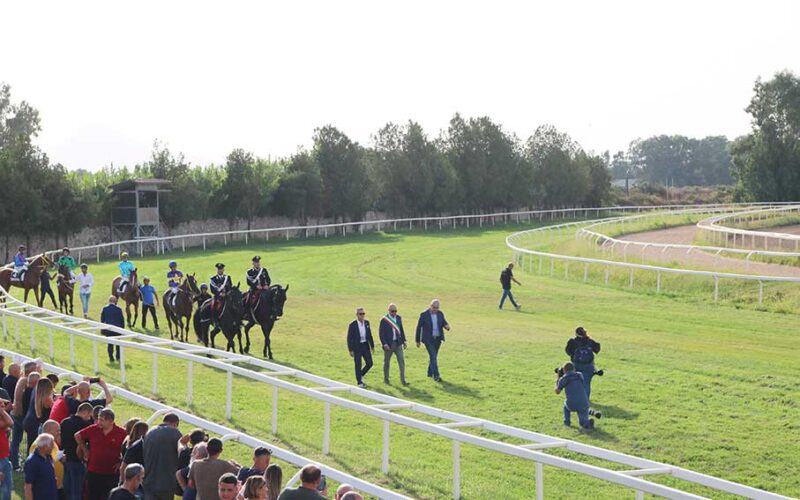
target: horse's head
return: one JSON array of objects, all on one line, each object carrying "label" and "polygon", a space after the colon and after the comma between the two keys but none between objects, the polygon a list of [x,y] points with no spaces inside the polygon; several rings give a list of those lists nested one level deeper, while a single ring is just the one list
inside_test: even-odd
[{"label": "horse's head", "polygon": [[187,276],[186,282],[189,290],[193,295],[199,295],[200,291],[198,287],[196,278],[195,273],[193,273]]},{"label": "horse's head", "polygon": [[278,284],[271,287],[272,292],[273,310],[273,314],[275,318],[281,317],[283,315],[283,311],[284,305],[287,299],[287,294],[289,287],[288,283],[285,288]]},{"label": "horse's head", "polygon": [[33,267],[38,267],[45,268],[55,263],[48,257],[46,253],[43,253],[32,260],[30,266]]},{"label": "horse's head", "polygon": [[66,265],[62,265],[64,264],[58,266],[58,274],[62,276],[69,276],[69,270]]},{"label": "horse's head", "polygon": [[235,313],[235,317],[239,318],[242,316],[244,308],[243,305],[243,296],[241,291],[239,287],[241,283],[237,283],[237,285],[231,288],[231,290],[226,294],[225,299],[227,303],[226,307],[231,307]]}]

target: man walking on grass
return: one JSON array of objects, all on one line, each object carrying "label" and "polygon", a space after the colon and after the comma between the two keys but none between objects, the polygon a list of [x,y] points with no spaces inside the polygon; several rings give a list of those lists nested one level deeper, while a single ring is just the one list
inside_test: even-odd
[{"label": "man walking on grass", "polygon": [[520,282],[513,277],[513,270],[514,264],[509,262],[507,266],[501,273],[500,280],[503,292],[499,305],[499,309],[502,310],[504,303],[507,297],[518,311],[521,307],[521,305],[516,303],[511,292],[512,281],[521,286]]}]

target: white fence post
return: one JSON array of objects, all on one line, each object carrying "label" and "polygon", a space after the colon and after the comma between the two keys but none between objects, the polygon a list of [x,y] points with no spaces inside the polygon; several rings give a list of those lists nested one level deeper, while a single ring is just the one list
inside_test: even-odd
[{"label": "white fence post", "polygon": [[231,371],[227,371],[226,397],[226,420],[230,420],[232,413],[232,375],[233,375]]},{"label": "white fence post", "polygon": [[763,290],[764,286],[763,281],[759,281],[759,304],[762,304],[763,302]]},{"label": "white fence post", "polygon": [[719,278],[718,276],[714,276],[714,302],[718,302],[719,284]]},{"label": "white fence post", "polygon": [[120,379],[122,384],[125,384],[126,382],[125,354],[125,349],[123,346],[119,346],[120,354],[119,358],[120,366]]},{"label": "white fence post", "polygon": [[460,477],[460,442],[454,439],[453,444],[453,493],[454,499],[459,500],[461,497],[460,488],[461,490]]},{"label": "white fence post", "polygon": [[94,374],[95,374],[99,373],[99,369],[98,342],[93,341],[92,343],[93,349],[93,370]]},{"label": "white fence post", "polygon": [[329,454],[330,446],[330,418],[331,406],[329,402],[326,402],[324,406],[324,417],[323,440],[322,452],[325,456]]},{"label": "white fence post", "polygon": [[74,367],[75,366],[74,353],[74,336],[70,335],[69,338],[69,343],[70,363],[70,367]]},{"label": "white fence post", "polygon": [[273,435],[277,434],[278,412],[278,386],[273,386],[272,411],[272,418],[271,422],[272,432]]},{"label": "white fence post", "polygon": [[154,352],[152,358],[152,378],[151,393],[156,396],[157,393],[158,371],[158,360],[157,353]]},{"label": "white fence post", "polygon": [[382,471],[384,474],[388,474],[389,468],[389,457],[390,435],[390,422],[384,419],[383,424],[383,440],[382,463]]},{"label": "white fence post", "polygon": [[661,271],[658,271],[657,274],[657,293],[660,293],[661,291]]},{"label": "white fence post", "polygon": [[187,405],[190,406],[192,405],[193,397],[193,362],[189,360],[187,371]]},{"label": "white fence post", "polygon": [[535,462],[535,476],[536,500],[543,500],[544,498],[543,470],[543,464],[539,462]]},{"label": "white fence post", "polygon": [[30,335],[30,349],[32,353],[35,351],[35,342],[34,323],[30,321],[29,337]]},{"label": "white fence post", "polygon": [[[49,355],[49,356],[51,360],[54,360],[54,339],[52,330],[49,326],[47,330],[48,332]],[[5,320],[5,315],[4,318]]]},{"label": "white fence post", "polygon": [[19,320],[15,318],[14,320],[15,338],[15,342],[18,347],[20,344],[20,333]]}]

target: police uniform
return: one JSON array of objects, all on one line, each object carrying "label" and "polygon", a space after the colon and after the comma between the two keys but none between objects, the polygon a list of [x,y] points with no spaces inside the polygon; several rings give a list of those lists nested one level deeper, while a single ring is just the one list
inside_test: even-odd
[{"label": "police uniform", "polygon": [[259,287],[269,287],[271,284],[271,279],[266,268],[261,267],[257,269],[253,267],[246,272],[246,280],[252,292]]},{"label": "police uniform", "polygon": [[209,281],[209,285],[214,298],[218,298],[221,293],[226,293],[231,290],[232,286],[232,282],[230,276],[223,273],[222,275],[217,274],[211,277]]}]

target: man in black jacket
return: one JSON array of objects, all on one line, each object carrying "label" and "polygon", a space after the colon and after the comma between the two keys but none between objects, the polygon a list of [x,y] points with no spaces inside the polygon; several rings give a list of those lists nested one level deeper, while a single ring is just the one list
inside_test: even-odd
[{"label": "man in black jacket", "polygon": [[438,353],[442,344],[445,340],[444,331],[449,331],[450,327],[446,320],[444,315],[440,308],[440,303],[438,299],[433,299],[429,308],[421,313],[417,325],[415,338],[417,347],[424,343],[429,356],[428,377],[433,378],[437,382],[441,381],[438,365]]},{"label": "man in black jacket", "polygon": [[400,377],[402,385],[408,385],[405,378],[404,350],[407,346],[402,320],[401,316],[397,314],[397,308],[396,304],[392,303],[388,307],[388,312],[381,320],[379,330],[379,336],[384,352],[384,383],[389,384],[389,368],[392,355],[396,355],[400,372]]},{"label": "man in black jacket", "polygon": [[[348,328],[347,341],[350,356],[354,359],[356,379],[359,387],[366,387],[363,381],[363,378],[373,365],[372,354],[374,351],[374,341],[372,336],[369,322],[365,318],[365,312],[363,308],[357,308],[356,313],[357,319],[349,324]],[[362,361],[363,359],[364,365],[362,370]]]},{"label": "man in black jacket", "polygon": [[600,352],[601,347],[599,343],[589,337],[588,333],[584,328],[579,326],[575,331],[576,336],[568,341],[565,348],[566,353],[570,356],[572,362],[577,372],[583,374],[587,397],[590,397],[591,389],[591,381],[596,371],[594,363],[595,354]]},{"label": "man in black jacket", "polygon": [[504,303],[507,297],[518,311],[522,307],[515,302],[514,298],[511,292],[512,281],[521,287],[521,283],[514,278],[513,271],[514,263],[509,263],[505,269],[501,273],[500,280],[503,291],[499,305],[499,309],[502,310]]}]

